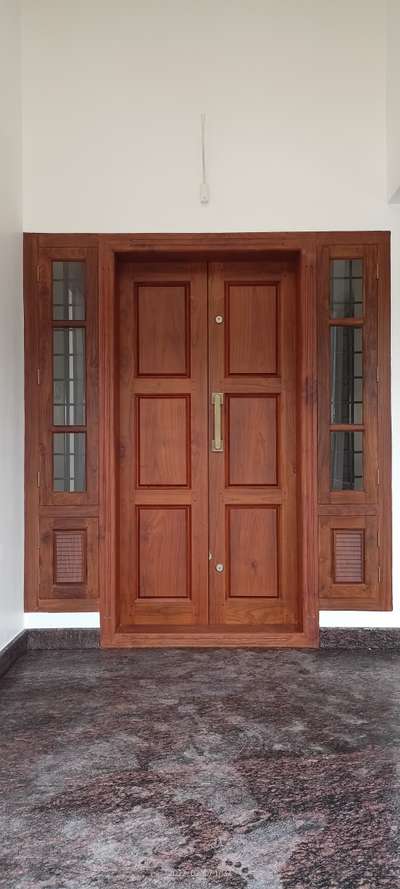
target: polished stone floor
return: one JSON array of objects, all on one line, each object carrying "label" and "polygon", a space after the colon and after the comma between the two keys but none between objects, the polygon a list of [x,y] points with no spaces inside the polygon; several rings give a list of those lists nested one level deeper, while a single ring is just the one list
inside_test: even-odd
[{"label": "polished stone floor", "polygon": [[310,653],[247,651],[147,651],[109,652],[91,651],[29,652],[0,680],[0,886],[9,889],[176,889],[336,889],[400,888],[400,655],[395,653],[328,651]]}]

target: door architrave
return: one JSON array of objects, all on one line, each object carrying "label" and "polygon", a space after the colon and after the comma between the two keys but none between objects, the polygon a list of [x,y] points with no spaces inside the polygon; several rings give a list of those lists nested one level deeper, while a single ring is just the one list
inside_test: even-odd
[{"label": "door architrave", "polygon": [[[99,553],[101,644],[105,647],[317,647],[319,640],[318,616],[317,461],[317,422],[316,375],[317,353],[316,326],[316,241],[313,235],[256,234],[139,235],[99,236],[99,375],[101,427],[100,432],[100,530]],[[301,346],[298,367],[300,377],[298,415],[300,479],[299,502],[299,539],[302,615],[302,627],[291,632],[254,630],[250,633],[239,629],[215,632],[211,629],[153,632],[146,630],[130,633],[119,630],[117,618],[117,576],[116,553],[117,517],[116,488],[117,428],[115,387],[117,383],[115,337],[116,326],[115,309],[116,264],[125,258],[139,261],[200,258],[215,259],[247,258],[265,260],[291,258],[296,264],[301,333]]]}]

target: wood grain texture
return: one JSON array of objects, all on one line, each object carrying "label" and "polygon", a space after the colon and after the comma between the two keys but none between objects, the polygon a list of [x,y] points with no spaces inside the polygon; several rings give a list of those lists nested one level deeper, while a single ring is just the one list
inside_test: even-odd
[{"label": "wood grain texture", "polygon": [[[186,627],[208,622],[207,448],[207,279],[205,266],[200,263],[121,263],[118,269],[118,325],[115,346],[115,360],[119,366],[119,378],[116,392],[118,400],[118,438],[117,506],[119,516],[118,555],[117,622],[132,628],[157,625]],[[138,342],[137,326],[141,315],[134,309],[137,290],[145,286],[148,292],[160,294],[162,303],[167,290],[174,298],[185,293],[185,312],[180,315],[178,354],[186,354],[186,339],[190,332],[190,354],[185,362],[191,376],[166,375],[164,358],[161,374],[145,377],[139,373],[135,346]],[[158,344],[162,354],[171,353],[171,341],[179,334],[175,324],[172,340],[170,326],[163,322],[158,335],[165,333],[166,341]],[[147,308],[147,330],[152,327],[150,308],[157,315],[157,303],[152,299]],[[186,301],[190,309],[187,318]]]},{"label": "wood grain texture", "polygon": [[302,251],[299,266],[298,289],[301,306],[298,321],[298,335],[301,346],[298,357],[297,375],[298,381],[298,399],[297,430],[299,451],[302,456],[297,488],[301,509],[300,520],[298,524],[299,569],[303,593],[301,605],[302,624],[304,633],[318,642],[319,636],[318,603],[318,529],[317,506],[317,443],[318,439],[317,392],[317,302],[316,251],[315,246],[310,246]]},{"label": "wood grain texture", "polygon": [[288,648],[311,649],[316,647],[316,641],[304,632],[299,632],[297,627],[290,628],[276,624],[265,627],[261,633],[256,626],[241,627],[238,631],[234,629],[219,631],[206,628],[194,630],[187,627],[183,630],[167,630],[163,627],[153,632],[141,632],[138,626],[133,634],[132,627],[120,627],[118,633],[112,636],[110,643],[107,647],[122,648],[250,648]]},{"label": "wood grain texture", "polygon": [[39,449],[39,429],[40,407],[37,379],[37,369],[39,365],[39,338],[36,281],[36,272],[38,257],[38,238],[33,235],[24,235],[24,333],[25,385],[24,389],[25,407],[25,536],[24,559],[24,594],[26,611],[38,611],[39,571],[39,489],[36,479],[40,464]]},{"label": "wood grain texture", "polygon": [[[377,280],[376,276],[377,258],[375,248],[356,245],[339,248],[335,245],[322,249],[319,258],[318,362],[319,434],[318,458],[319,472],[319,503],[337,504],[377,503]],[[363,409],[364,421],[362,426],[343,424],[332,425],[330,421],[330,395],[331,391],[330,368],[330,297],[329,293],[330,273],[330,261],[335,258],[349,259],[359,258],[363,260],[364,272],[364,316],[360,319],[335,319],[334,323],[336,327],[352,325],[363,328]],[[330,453],[331,435],[334,430],[350,431],[357,428],[363,433],[363,471],[364,477],[362,490],[332,490],[330,474],[331,458]]]},{"label": "wood grain texture", "polygon": [[169,377],[190,376],[190,294],[188,285],[171,283],[139,283],[135,285],[134,297],[136,313],[136,332],[137,376]]},{"label": "wood grain texture", "polygon": [[279,317],[279,290],[275,281],[237,281],[225,281],[225,353],[226,375],[278,375]]},{"label": "wood grain texture", "polygon": [[[368,244],[357,236],[352,243],[340,245],[334,240],[319,251],[319,505],[320,524],[320,607],[329,609],[374,610],[391,610],[391,552],[390,387],[389,383],[390,337],[389,241],[387,237],[378,239],[376,244]],[[348,425],[332,426],[330,419],[329,339],[332,322],[337,326],[361,326],[363,333],[363,424],[359,427]],[[342,520],[352,523],[357,515],[363,529],[365,572],[365,582],[341,584],[335,582],[335,571],[326,569],[328,543],[323,532],[327,522],[339,528]],[[364,273],[364,311],[361,318],[329,321],[329,264],[332,258],[362,258]],[[364,482],[362,490],[331,491],[330,486],[329,468],[330,464],[330,435],[334,429],[348,430],[357,428],[362,429],[364,452]]]},{"label": "wood grain texture", "polygon": [[[80,248],[71,246],[67,248],[41,248],[38,256],[39,268],[38,297],[39,313],[39,355],[40,385],[40,438],[41,472],[40,501],[41,505],[81,505],[98,504],[98,302],[97,251],[93,248]],[[84,260],[86,267],[85,283],[86,307],[86,320],[77,324],[86,331],[86,365],[85,369],[86,385],[86,426],[53,425],[53,328],[71,328],[71,322],[54,322],[52,303],[52,262],[58,260]],[[82,492],[58,492],[54,490],[53,479],[53,433],[80,432],[86,436],[86,489]]]},{"label": "wood grain texture", "polygon": [[99,307],[99,406],[101,419],[99,442],[99,585],[101,640],[103,646],[111,645],[119,622],[117,587],[118,529],[117,494],[117,459],[118,437],[117,433],[118,413],[118,405],[116,394],[118,376],[116,364],[117,320],[115,306],[116,298],[115,285],[116,281],[115,254],[105,239],[100,239],[98,251]]},{"label": "wood grain texture", "polygon": [[227,434],[226,457],[226,467],[227,485],[252,486],[274,486],[278,484],[278,465],[279,461],[278,448],[279,395],[253,395],[238,394],[225,396]]},{"label": "wood grain texture", "polygon": [[191,511],[189,506],[171,507],[139,506],[136,510],[136,517],[138,541],[138,598],[191,598]]},{"label": "wood grain texture", "polygon": [[87,546],[86,533],[84,529],[64,530],[55,530],[53,534],[53,553],[54,583],[57,585],[71,584],[78,585],[84,584],[86,579],[87,559]]},{"label": "wood grain texture", "polygon": [[227,593],[229,597],[279,597],[279,507],[257,506],[230,506],[226,507],[227,537]]},{"label": "wood grain texture", "polygon": [[320,592],[321,598],[328,603],[332,602],[332,607],[339,607],[340,602],[350,601],[360,608],[372,609],[379,598],[378,567],[377,553],[378,545],[376,516],[347,516],[321,516],[319,520],[319,558]]},{"label": "wood grain texture", "polygon": [[391,394],[391,284],[390,241],[388,237],[379,241],[377,245],[377,254],[379,275],[378,286],[378,437],[378,452],[379,478],[378,493],[379,497],[378,520],[379,566],[379,609],[389,611],[393,608],[392,599],[392,455]]},{"label": "wood grain texture", "polygon": [[69,518],[59,515],[55,517],[40,516],[40,565],[39,604],[55,611],[57,605],[60,610],[66,610],[65,604],[71,608],[76,601],[84,602],[85,608],[92,607],[98,595],[98,519],[79,517]]},{"label": "wood grain texture", "polygon": [[181,486],[190,487],[191,479],[191,395],[165,395],[137,395],[136,400],[137,438],[137,487],[176,487]]},{"label": "wood grain texture", "polygon": [[[209,265],[209,356],[210,400],[212,391],[224,392],[224,454],[210,452],[210,548],[212,555],[210,566],[210,623],[216,627],[275,624],[294,625],[299,621],[301,592],[298,575],[297,426],[297,369],[296,356],[298,349],[296,317],[297,309],[296,279],[293,266],[254,261],[245,262],[213,263]],[[270,310],[270,294],[279,291],[279,324],[276,334],[270,342],[276,367],[275,353],[279,354],[279,373],[272,378],[265,375],[265,360],[260,374],[252,373],[261,365],[259,357],[255,364],[247,363],[244,375],[227,374],[226,356],[232,332],[230,323],[221,325],[215,322],[216,316],[224,314],[227,286],[232,280],[240,292],[239,284],[243,280],[245,292],[250,280],[257,297],[252,309],[252,325],[256,327],[255,306],[262,304],[262,320],[267,318],[265,311],[265,295]],[[227,569],[219,574],[216,569],[216,563],[224,564]],[[235,334],[240,339],[240,329]]]},{"label": "wood grain texture", "polygon": [[365,537],[363,529],[344,529],[338,528],[333,530],[332,548],[333,568],[332,575],[334,584],[353,583],[364,583],[364,561]]},{"label": "wood grain texture", "polygon": [[[39,407],[35,400],[34,376],[37,363],[34,354],[39,335],[35,332],[36,250],[42,248],[56,251],[95,248],[99,257],[99,297],[101,309],[99,316],[100,374],[100,524],[99,553],[103,644],[122,645],[133,644],[116,628],[120,625],[116,592],[117,523],[114,466],[117,459],[115,385],[115,327],[114,323],[115,269],[117,258],[144,260],[194,258],[219,260],[268,256],[272,260],[297,262],[299,297],[304,310],[300,319],[302,350],[299,367],[300,380],[298,430],[302,459],[298,480],[303,508],[299,524],[300,562],[303,592],[303,616],[304,634],[286,633],[281,644],[315,644],[318,635],[315,617],[316,575],[318,568],[315,499],[316,467],[313,456],[316,431],[316,372],[314,368],[316,344],[315,319],[315,255],[325,248],[346,249],[373,247],[379,263],[377,338],[379,376],[377,406],[379,480],[376,503],[329,504],[325,502],[320,505],[320,514],[348,515],[348,510],[361,515],[376,515],[378,519],[380,579],[379,598],[358,603],[349,599],[338,602],[321,598],[320,607],[391,609],[391,503],[390,378],[390,239],[388,232],[366,232],[240,233],[206,234],[139,234],[133,235],[29,234],[24,237],[24,292],[26,320],[26,445],[25,456],[26,502],[25,593],[28,610],[95,610],[96,601],[70,599],[60,604],[55,600],[38,600],[39,574],[39,505],[34,503],[38,492],[36,485],[38,442],[35,426],[39,419]],[[157,634],[142,632],[140,644],[174,644],[174,633],[157,641]],[[66,517],[86,511],[93,516],[98,505],[70,507],[67,502],[62,507]],[[273,645],[277,637],[269,633],[251,636],[255,644]],[[202,634],[190,632],[187,642],[178,633],[179,644],[201,644]],[[247,644],[248,635],[235,631],[235,639],[230,635],[226,645]],[[223,644],[227,631],[207,637],[205,644]],[[40,506],[40,515],[57,515],[58,506]],[[247,379],[237,377],[237,392],[248,392]],[[254,377],[254,391],[279,391],[260,387]],[[232,502],[240,502],[240,497],[233,493]],[[261,502],[270,502],[269,495],[264,494]]]},{"label": "wood grain texture", "polygon": [[[39,248],[39,238],[26,235],[24,248],[26,308],[25,326],[26,444],[26,576],[25,589],[27,609],[51,611],[98,610],[98,496],[97,492],[98,466],[98,379],[97,250],[93,246],[89,249],[74,241],[74,237],[70,236],[68,245],[52,248],[46,243]],[[87,330],[87,374],[88,444],[87,467],[88,489],[83,495],[71,494],[57,494],[53,490],[52,439],[53,418],[52,409],[52,327],[74,326],[74,322],[52,322],[52,261],[79,260],[86,263],[86,288],[87,322],[83,322]],[[90,570],[84,580],[57,582],[56,543],[62,539],[53,535],[71,534],[71,520],[78,536],[86,535],[86,527],[90,527],[87,549]],[[54,530],[51,535],[42,529],[51,526]],[[86,509],[92,514],[90,519],[85,514]]]}]

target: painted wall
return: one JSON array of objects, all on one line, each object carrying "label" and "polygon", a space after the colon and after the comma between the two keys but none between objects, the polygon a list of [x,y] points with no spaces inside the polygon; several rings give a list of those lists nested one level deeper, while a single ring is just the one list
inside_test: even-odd
[{"label": "painted wall", "polygon": [[400,5],[399,0],[387,0],[387,189],[388,199],[396,203],[400,203],[400,70],[399,36],[400,32]]},{"label": "painted wall", "polygon": [[[393,378],[400,381],[400,208],[387,203],[386,159],[386,18],[383,0],[250,0],[245,4],[240,0],[169,0],[168,5],[159,0],[68,0],[23,0],[24,230],[85,232],[391,229],[393,233]],[[400,560],[395,547],[395,614],[322,614],[322,624],[400,625]],[[400,389],[397,384],[393,397],[395,541],[400,517]],[[207,163],[211,198],[208,206],[200,205],[200,112],[207,113]]]},{"label": "painted wall", "polygon": [[0,380],[1,453],[0,466],[0,649],[23,628],[23,321],[21,279],[21,242],[22,220],[21,191],[21,123],[20,98],[20,28],[18,4],[13,0],[0,0],[0,138]]}]

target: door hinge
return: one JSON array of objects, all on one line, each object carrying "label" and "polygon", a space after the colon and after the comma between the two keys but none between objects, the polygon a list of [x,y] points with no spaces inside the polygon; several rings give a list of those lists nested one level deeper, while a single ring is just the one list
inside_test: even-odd
[{"label": "door hinge", "polygon": [[377,482],[377,486],[379,486],[380,482],[380,473],[379,468],[377,468],[377,472],[376,476]]},{"label": "door hinge", "polygon": [[381,567],[382,566],[378,565],[378,583],[381,583],[382,578]]},{"label": "door hinge", "polygon": [[380,380],[379,369],[377,366],[376,371],[376,380],[379,384]]},{"label": "door hinge", "polygon": [[40,368],[37,368],[37,384],[40,385],[41,381]]},{"label": "door hinge", "polygon": [[380,276],[380,272],[379,265],[377,262],[376,269],[376,279],[379,280]]},{"label": "door hinge", "polygon": [[40,471],[38,471],[37,474],[37,487],[40,488]]}]

